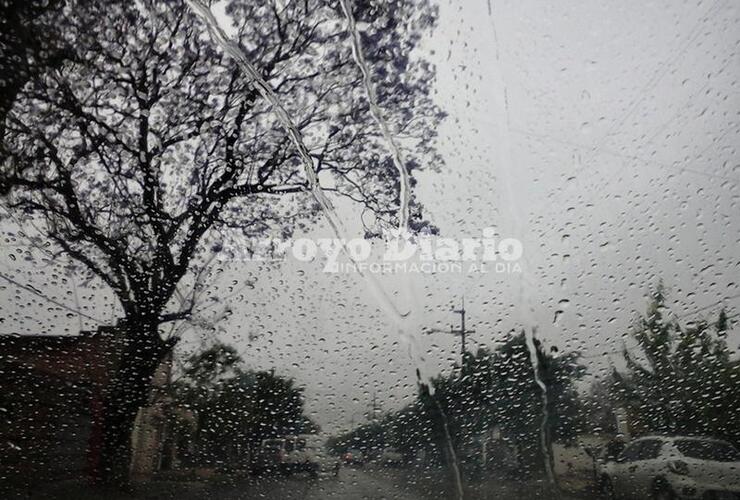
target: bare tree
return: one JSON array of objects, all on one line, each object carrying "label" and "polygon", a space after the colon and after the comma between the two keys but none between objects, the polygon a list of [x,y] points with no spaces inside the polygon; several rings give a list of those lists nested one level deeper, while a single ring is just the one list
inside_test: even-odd
[{"label": "bare tree", "polygon": [[[207,32],[179,0],[112,3],[68,2],[45,21],[67,56],[63,63],[42,68],[19,90],[5,119],[0,172],[0,189],[10,210],[39,224],[45,237],[113,290],[123,310],[120,332],[125,341],[120,366],[106,397],[103,481],[118,478],[128,461],[128,437],[137,409],[146,401],[152,372],[177,339],[165,339],[159,329],[164,322],[187,319],[193,311],[176,307],[177,286],[184,278],[198,273],[207,249],[225,247],[239,235],[254,236],[276,231],[288,235],[297,224],[316,218],[319,209],[307,193],[300,161],[269,106],[233,63],[211,44]],[[358,204],[373,217],[365,225],[369,234],[394,221],[398,200],[399,175],[369,113],[359,71],[353,60],[339,6],[321,0],[252,2],[234,0],[227,5],[235,36],[289,111],[310,150],[318,175],[327,190]],[[378,83],[378,98],[405,150],[407,165],[412,173],[423,165],[440,165],[433,144],[435,125],[442,115],[431,101],[433,67],[412,55],[424,31],[432,26],[436,12],[427,4],[407,1],[391,4],[358,1],[355,16],[366,28],[363,35],[368,59]],[[420,205],[412,203],[412,229],[422,226]]]}]

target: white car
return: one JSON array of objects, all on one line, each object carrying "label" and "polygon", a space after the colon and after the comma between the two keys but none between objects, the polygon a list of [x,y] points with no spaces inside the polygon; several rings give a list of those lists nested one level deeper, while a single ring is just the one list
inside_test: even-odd
[{"label": "white car", "polygon": [[389,466],[398,466],[402,465],[403,461],[403,455],[397,450],[395,448],[387,447],[381,453],[377,460],[379,464]]},{"label": "white car", "polygon": [[316,435],[299,435],[280,438],[267,439],[262,442],[258,453],[254,461],[252,468],[255,473],[275,472],[287,475],[295,473],[307,472],[313,476],[321,474],[338,474],[340,465],[338,460],[327,453],[324,449],[322,438]]},{"label": "white car", "polygon": [[689,498],[718,500],[725,499],[740,500],[740,452],[729,443],[715,439],[677,436],[647,436],[631,441],[615,459],[602,462],[597,465],[600,491],[608,498],[644,498],[663,499]]},{"label": "white car", "polygon": [[338,458],[329,454],[325,448],[323,439],[315,435],[306,435],[296,437],[296,450],[293,457],[294,461],[298,463],[307,464],[307,467],[312,475],[317,475],[321,474],[337,476],[340,468],[340,462]]}]

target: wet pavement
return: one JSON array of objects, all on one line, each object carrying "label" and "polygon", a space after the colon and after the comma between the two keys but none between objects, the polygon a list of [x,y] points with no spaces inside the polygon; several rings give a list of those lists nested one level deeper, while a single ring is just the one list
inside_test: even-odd
[{"label": "wet pavement", "polygon": [[218,492],[218,498],[237,499],[241,498],[273,500],[318,500],[334,498],[345,500],[425,500],[432,497],[421,494],[410,482],[408,472],[365,469],[352,469],[344,468],[337,477],[330,476],[314,479],[301,475],[284,478],[267,478],[250,481],[244,484],[242,489],[238,483],[227,489]]},{"label": "wet pavement", "polygon": [[[405,469],[391,469],[367,467],[359,469],[343,468],[338,477],[325,477],[313,479],[301,475],[285,478],[277,477],[252,480],[241,485],[237,483],[218,491],[212,491],[213,498],[225,499],[306,500],[338,499],[347,500],[432,500],[457,499],[456,488],[444,476],[443,471],[420,471]],[[498,481],[490,480],[466,486],[464,498],[467,500],[556,498],[552,492],[535,482]],[[563,500],[578,498],[564,493],[559,497]]]},{"label": "wet pavement", "polygon": [[[326,499],[361,500],[455,500],[459,497],[456,489],[443,470],[369,467],[360,468],[343,468],[337,476],[312,478],[304,474],[287,477],[278,476],[227,478],[205,480],[175,481],[156,480],[146,483],[139,483],[130,493],[114,492],[102,492],[80,483],[63,485],[6,495],[6,498],[18,499],[133,500],[254,500],[322,500]],[[464,500],[507,500],[552,499],[558,497],[540,481],[499,480],[489,478],[465,486]],[[593,498],[593,495],[560,493],[559,500],[571,500],[577,498]]]}]

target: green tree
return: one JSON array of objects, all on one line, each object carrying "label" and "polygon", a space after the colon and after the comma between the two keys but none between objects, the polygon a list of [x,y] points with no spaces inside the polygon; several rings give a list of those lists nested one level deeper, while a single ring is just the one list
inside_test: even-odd
[{"label": "green tree", "polygon": [[[490,408],[492,421],[498,425],[503,435],[509,437],[518,449],[522,466],[526,471],[539,472],[544,464],[544,458],[540,435],[543,416],[542,390],[536,381],[525,333],[511,336],[491,354],[488,370],[476,369],[484,374],[478,376],[492,381],[490,390],[483,392],[486,406]],[[574,383],[585,375],[585,368],[578,363],[579,354],[574,352],[559,354],[555,348],[548,349],[541,341],[534,339],[538,364],[538,374],[546,389],[547,403],[546,442],[558,441],[570,443],[582,427],[580,406]]]},{"label": "green tree", "polygon": [[592,382],[589,387],[587,392],[580,399],[580,404],[584,422],[586,432],[597,435],[601,434],[609,436],[616,435],[618,431],[617,424],[617,417],[610,393],[610,385],[608,380],[598,379]]},{"label": "green tree", "polygon": [[[456,367],[451,374],[433,379],[433,395],[423,386],[420,392],[420,400],[430,424],[431,437],[441,451],[445,449],[447,436],[443,425],[445,421],[454,448],[463,454],[466,447],[473,446],[483,432],[495,426],[518,447],[522,468],[531,472],[539,472],[544,464],[540,432],[543,415],[542,391],[535,378],[525,334],[521,333],[510,337],[493,351],[481,348],[477,353],[466,355],[462,368]],[[557,354],[555,349],[546,349],[543,343],[535,339],[539,376],[547,391],[547,440],[556,439],[562,442],[570,442],[583,426],[578,396],[574,383],[584,375],[586,369],[578,363],[579,353]]]},{"label": "green tree", "polygon": [[[454,448],[459,464],[465,465],[469,453],[475,454],[475,448],[483,433],[496,426],[518,449],[523,471],[539,474],[544,465],[544,454],[541,446],[542,392],[535,379],[524,332],[511,336],[495,350],[479,349],[475,354],[467,353],[461,366],[457,364],[449,374],[436,376],[431,382],[433,391],[426,385],[420,385],[416,401],[374,423],[368,423],[330,440],[330,448],[338,453],[354,448],[372,452],[385,446],[394,446],[410,458],[423,449],[444,462],[450,461],[449,444]],[[547,438],[569,443],[584,428],[583,415],[575,384],[585,373],[585,369],[578,361],[579,353],[558,354],[555,349],[547,349],[541,341],[535,340],[540,378],[547,390]]]},{"label": "green tree", "polygon": [[357,449],[363,452],[366,457],[370,457],[374,456],[378,453],[386,446],[391,445],[390,440],[391,436],[388,433],[391,416],[390,415],[379,421],[362,424],[347,432],[333,437],[328,440],[327,445],[329,449],[332,453],[339,454],[345,453],[350,449]]},{"label": "green tree", "polygon": [[180,404],[194,411],[197,417],[196,441],[199,459],[208,464],[228,459],[230,451],[251,449],[265,438],[292,434],[315,433],[320,429],[305,413],[303,389],[296,386],[294,380],[277,375],[272,372],[243,370],[243,361],[232,346],[217,343],[209,349],[191,356],[185,361],[182,377],[172,384],[170,391],[176,404]]},{"label": "green tree", "polygon": [[740,406],[740,363],[732,359],[725,338],[730,326],[727,314],[722,310],[713,324],[705,320],[700,320],[684,326],[671,318],[662,284],[653,293],[646,313],[633,328],[632,335],[637,342],[636,349],[623,351],[627,369],[623,373],[614,369],[611,386],[612,400],[627,408],[633,430],[637,434],[655,432],[661,433],[705,435],[728,439],[740,444],[740,418],[736,409]]}]

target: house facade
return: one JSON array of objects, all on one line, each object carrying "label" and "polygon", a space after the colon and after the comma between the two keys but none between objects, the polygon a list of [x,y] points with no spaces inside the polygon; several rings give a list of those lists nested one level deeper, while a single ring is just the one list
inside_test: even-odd
[{"label": "house facade", "polygon": [[[122,344],[115,327],[102,327],[95,332],[82,332],[78,335],[38,336],[0,335],[0,483],[11,488],[23,488],[31,482],[37,484],[74,479],[94,479],[101,463],[103,429],[102,424],[105,390],[116,371]],[[171,446],[174,435],[170,432],[171,422],[185,421],[185,428],[195,421],[181,410],[177,419],[168,418],[168,409],[161,388],[170,380],[171,358],[167,357],[156,372],[150,405],[140,410],[132,437],[132,456],[131,471],[133,475],[145,477],[160,469],[178,466],[182,440]]]}]

